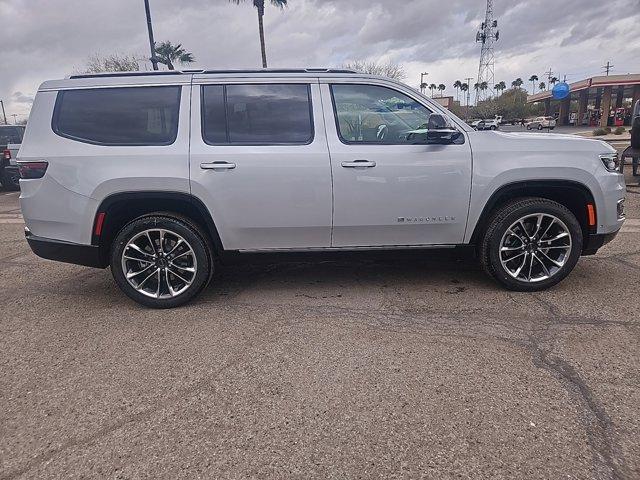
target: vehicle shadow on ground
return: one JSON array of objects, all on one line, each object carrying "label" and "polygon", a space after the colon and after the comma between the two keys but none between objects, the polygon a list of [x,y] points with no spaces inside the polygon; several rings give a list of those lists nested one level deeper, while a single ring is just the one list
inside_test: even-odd
[{"label": "vehicle shadow on ground", "polygon": [[352,296],[360,290],[394,288],[437,288],[450,293],[462,293],[471,285],[485,289],[500,288],[482,270],[478,260],[470,251],[447,250],[443,251],[430,250],[409,252],[356,252],[309,257],[260,255],[255,258],[242,258],[219,265],[211,283],[196,302],[219,302],[221,298],[236,297],[250,290],[256,291],[265,290],[274,295],[291,291],[293,295],[305,296],[305,290],[313,290],[321,298]]}]

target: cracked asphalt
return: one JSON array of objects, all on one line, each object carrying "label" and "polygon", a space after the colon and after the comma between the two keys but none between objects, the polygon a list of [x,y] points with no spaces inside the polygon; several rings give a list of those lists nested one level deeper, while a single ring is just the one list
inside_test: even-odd
[{"label": "cracked asphalt", "polygon": [[[0,478],[299,478],[640,479],[640,221],[630,221],[616,240],[593,257],[583,257],[570,277],[554,289],[536,294],[510,293],[496,286],[466,255],[437,251],[426,256],[356,256],[321,262],[235,264],[219,270],[212,285],[192,305],[171,311],[151,311],[135,305],[119,292],[108,272],[46,261],[33,256],[24,240],[17,195],[0,191]],[[629,186],[628,217],[640,220],[640,187]]]}]

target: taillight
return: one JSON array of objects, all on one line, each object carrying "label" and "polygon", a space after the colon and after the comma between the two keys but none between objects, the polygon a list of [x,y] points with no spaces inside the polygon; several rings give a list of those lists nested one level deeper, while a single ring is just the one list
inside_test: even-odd
[{"label": "taillight", "polygon": [[5,149],[3,152],[3,159],[6,160],[11,160],[11,151],[9,149]]},{"label": "taillight", "polygon": [[48,166],[48,162],[44,161],[38,161],[34,162],[18,162],[19,172],[21,179],[36,179],[41,178],[44,176]]}]

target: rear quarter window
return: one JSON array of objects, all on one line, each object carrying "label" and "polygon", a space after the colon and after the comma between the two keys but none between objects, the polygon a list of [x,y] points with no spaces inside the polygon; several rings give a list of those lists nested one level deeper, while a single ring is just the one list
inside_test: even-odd
[{"label": "rear quarter window", "polygon": [[118,146],[146,146],[169,145],[175,142],[177,135],[181,86],[159,86],[157,87],[132,87],[98,88],[60,91],[57,96],[52,123],[52,128],[55,133],[63,137],[82,142],[101,145]]}]

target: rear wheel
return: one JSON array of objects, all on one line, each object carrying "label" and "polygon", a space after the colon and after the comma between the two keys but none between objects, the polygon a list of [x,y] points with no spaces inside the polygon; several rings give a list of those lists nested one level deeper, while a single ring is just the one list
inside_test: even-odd
[{"label": "rear wheel", "polygon": [[130,298],[143,305],[154,308],[171,308],[185,304],[200,292],[207,285],[212,269],[212,255],[202,233],[184,218],[161,214],[153,214],[135,220],[124,227],[115,239],[111,257],[111,268],[114,279],[119,286]]},{"label": "rear wheel", "polygon": [[536,291],[548,288],[560,282],[573,270],[581,254],[583,238],[581,226],[573,214],[564,206],[551,200],[539,198],[525,198],[511,201],[496,211],[491,218],[480,247],[480,257],[485,271],[510,290],[523,291]]}]

